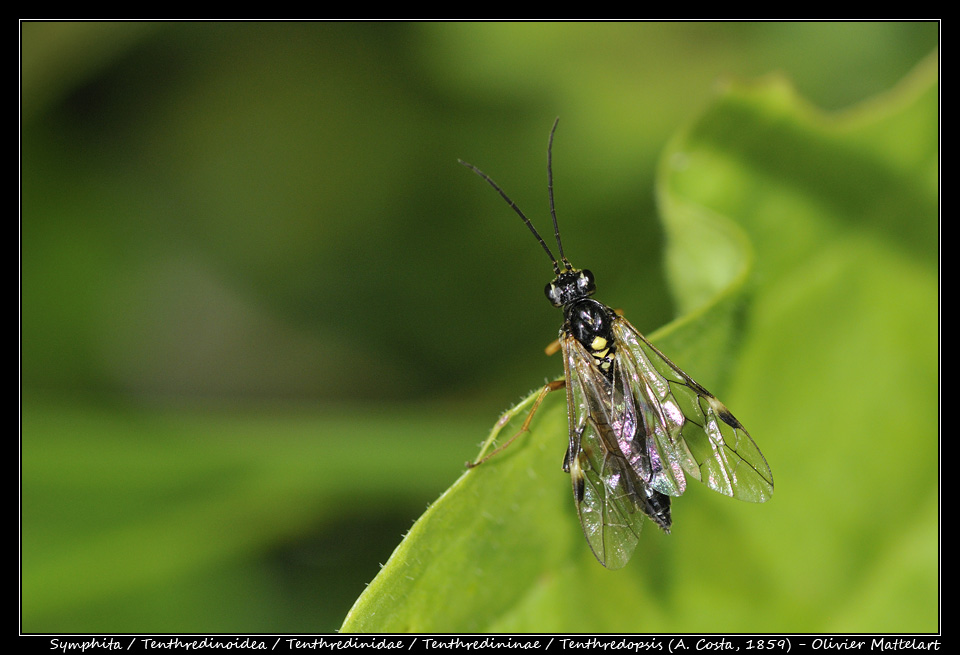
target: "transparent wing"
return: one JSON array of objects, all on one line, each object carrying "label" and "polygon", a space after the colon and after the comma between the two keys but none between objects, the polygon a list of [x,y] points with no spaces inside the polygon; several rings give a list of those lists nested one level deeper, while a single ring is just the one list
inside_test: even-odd
[{"label": "transparent wing", "polygon": [[765,502],[773,494],[773,477],[766,460],[744,427],[721,402],[674,364],[647,340],[626,320],[618,315],[612,325],[617,344],[614,385],[624,397],[623,404],[637,406],[636,414],[643,420],[643,430],[639,430],[631,443],[626,433],[621,440],[621,448],[642,479],[664,494],[679,495],[685,490],[684,473],[702,482],[715,491],[744,501]]},{"label": "transparent wing", "polygon": [[592,358],[577,340],[566,335],[560,340],[563,349],[567,388],[570,442],[563,467],[570,473],[576,505],[584,534],[596,558],[606,567],[616,569],[625,566],[637,545],[645,514],[666,530],[670,527],[669,499],[652,490],[639,478],[623,455],[619,452],[614,431],[609,422],[613,387],[595,366]]}]

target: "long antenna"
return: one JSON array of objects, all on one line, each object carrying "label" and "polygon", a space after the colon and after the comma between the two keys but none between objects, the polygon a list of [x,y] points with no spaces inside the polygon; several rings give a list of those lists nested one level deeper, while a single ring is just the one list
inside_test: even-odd
[{"label": "long antenna", "polygon": [[[465,161],[458,159],[459,163],[470,169],[484,180],[497,191],[500,195],[519,216],[535,237],[548,255],[552,262],[555,274],[559,275],[561,271],[558,261],[531,222],[520,209],[492,179],[478,168]],[[569,271],[570,265],[564,260],[566,266]],[[556,236],[559,244],[559,235]],[[552,203],[552,190],[551,192],[551,205]],[[554,223],[556,226],[556,220],[554,217]]]},{"label": "long antenna", "polygon": [[548,191],[550,211],[552,218],[556,239],[561,259],[567,271],[571,270],[572,266],[567,259],[564,254],[560,236],[557,217],[555,207],[553,187],[552,158],[552,147],[555,131],[558,125],[559,117],[557,117],[553,125],[549,136],[548,147],[548,162],[547,166],[548,178]]}]

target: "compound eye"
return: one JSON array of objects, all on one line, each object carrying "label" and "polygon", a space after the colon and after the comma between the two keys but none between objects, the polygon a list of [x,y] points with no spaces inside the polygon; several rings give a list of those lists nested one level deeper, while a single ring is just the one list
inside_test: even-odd
[{"label": "compound eye", "polygon": [[562,288],[557,285],[553,282],[546,284],[545,291],[546,296],[553,306],[558,307],[563,306],[562,292]]},{"label": "compound eye", "polygon": [[596,291],[596,287],[594,277],[591,271],[584,269],[580,271],[580,275],[577,280],[577,284],[578,290],[582,292],[585,295],[591,295]]}]

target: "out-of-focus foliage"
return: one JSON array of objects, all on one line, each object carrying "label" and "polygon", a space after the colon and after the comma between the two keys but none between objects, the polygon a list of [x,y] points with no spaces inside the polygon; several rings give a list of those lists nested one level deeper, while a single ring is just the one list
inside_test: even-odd
[{"label": "out-of-focus foliage", "polygon": [[[661,334],[675,359],[734,408],[768,455],[778,484],[774,501],[758,509],[695,491],[677,502],[675,534],[664,538],[649,529],[630,567],[616,575],[600,569],[583,543],[561,465],[563,412],[552,398],[528,443],[473,477],[504,475],[531,504],[523,508],[562,553],[540,560],[536,544],[511,541],[508,574],[533,558],[556,569],[478,623],[479,629],[686,630],[931,630],[936,628],[936,415],[937,113],[935,60],[894,86],[937,46],[938,25],[926,23],[551,23],[23,23],[21,134],[22,626],[25,631],[332,631],[424,506],[455,480],[500,410],[561,368],[541,350],[555,335],[560,317],[540,295],[551,271],[540,249],[499,197],[455,162],[463,157],[490,173],[541,227],[546,224],[545,145],[552,118],[562,116],[554,151],[557,199],[569,257],[597,274],[599,296],[648,333],[682,312],[686,327]],[[722,339],[704,338],[702,304],[726,286],[742,251],[722,252],[705,230],[737,224],[753,248],[754,273],[713,325]],[[501,494],[483,494],[465,506],[511,528]],[[490,538],[469,515],[451,514],[447,529],[461,540]],[[510,472],[511,461],[537,456],[537,494]],[[718,79],[756,79],[773,71],[777,81],[734,85],[717,95]],[[422,615],[437,609],[415,604],[418,613],[393,624],[429,629]],[[632,608],[645,624],[624,624],[606,603]],[[654,202],[654,171],[660,159],[659,199],[669,254]],[[563,598],[567,608],[547,623],[539,612]],[[611,595],[579,609],[576,602],[609,587]],[[737,557],[752,563],[740,576],[728,563]],[[435,580],[457,569],[439,562]]]}]

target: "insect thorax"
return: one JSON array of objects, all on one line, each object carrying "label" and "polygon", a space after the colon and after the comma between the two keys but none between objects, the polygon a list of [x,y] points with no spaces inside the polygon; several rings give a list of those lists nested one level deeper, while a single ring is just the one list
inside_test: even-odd
[{"label": "insect thorax", "polygon": [[592,356],[595,363],[605,376],[610,376],[615,354],[615,340],[612,330],[612,325],[616,315],[611,309],[598,301],[587,298],[582,298],[564,306],[565,319],[563,330],[577,339]]}]

